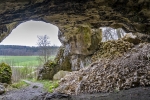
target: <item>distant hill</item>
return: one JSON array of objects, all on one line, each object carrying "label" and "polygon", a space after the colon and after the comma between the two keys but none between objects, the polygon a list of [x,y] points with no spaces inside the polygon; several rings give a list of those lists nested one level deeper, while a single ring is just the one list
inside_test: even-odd
[{"label": "distant hill", "polygon": [[[40,50],[39,51],[39,47],[36,47],[32,46],[34,47],[27,46],[13,45],[0,45],[0,55],[11,56],[30,56],[35,55],[35,56],[39,54]],[[50,46],[51,55],[56,55],[59,48],[58,46]]]}]

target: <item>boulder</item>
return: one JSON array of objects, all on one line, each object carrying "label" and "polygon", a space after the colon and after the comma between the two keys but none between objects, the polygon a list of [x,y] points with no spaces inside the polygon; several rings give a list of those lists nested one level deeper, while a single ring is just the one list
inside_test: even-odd
[{"label": "boulder", "polygon": [[69,32],[67,36],[64,37],[67,37],[67,41],[65,45],[65,49],[69,51],[68,52],[71,54],[80,55],[89,55],[94,53],[98,47],[98,44],[101,42],[102,38],[102,30],[100,29],[91,29],[91,27],[87,25],[80,25],[78,26],[74,29],[73,30],[69,36]]},{"label": "boulder", "polygon": [[[102,30],[100,29],[91,29],[91,27],[87,25],[80,25],[73,29],[68,33],[63,34],[62,32],[59,32],[59,36],[58,34],[60,40],[63,45],[60,49],[56,58],[61,70],[70,71],[70,70],[75,71],[76,71],[86,66],[90,63],[91,63],[91,55],[98,49],[98,45],[101,43],[102,37]],[[72,34],[69,34],[70,33]],[[67,37],[66,35],[67,34]]]},{"label": "boulder", "polygon": [[0,95],[4,93],[5,92],[5,88],[4,85],[0,84]]},{"label": "boulder", "polygon": [[127,41],[134,44],[139,44],[141,41],[137,36],[132,34],[133,33],[127,33],[123,38],[124,41]]},{"label": "boulder", "polygon": [[69,71],[65,71],[61,70],[60,71],[56,73],[53,77],[53,80],[59,80],[65,76],[65,75],[69,74]]},{"label": "boulder", "polygon": [[39,71],[37,79],[42,80],[43,79],[47,79],[52,80],[53,79],[53,75],[57,73],[59,69],[59,67],[57,67],[57,65],[55,61],[47,61],[41,69],[39,69]]}]

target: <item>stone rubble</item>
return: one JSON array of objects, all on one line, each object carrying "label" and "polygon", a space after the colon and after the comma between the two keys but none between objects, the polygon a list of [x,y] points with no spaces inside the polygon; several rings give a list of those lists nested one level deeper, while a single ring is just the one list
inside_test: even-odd
[{"label": "stone rubble", "polygon": [[56,88],[55,92],[57,92],[69,94],[91,93],[104,92],[111,92],[118,91],[135,87],[142,86],[150,86],[150,61],[149,61],[147,56],[150,52],[150,44],[146,43],[142,43],[138,45],[131,49],[131,52],[128,52],[124,53],[124,55],[115,59],[99,59],[99,60],[84,68],[79,70],[80,71],[75,71],[67,75],[62,79],[60,81],[60,86],[57,88]]},{"label": "stone rubble", "polygon": [[0,95],[4,93],[5,93],[5,88],[3,84],[1,82],[0,85]]}]

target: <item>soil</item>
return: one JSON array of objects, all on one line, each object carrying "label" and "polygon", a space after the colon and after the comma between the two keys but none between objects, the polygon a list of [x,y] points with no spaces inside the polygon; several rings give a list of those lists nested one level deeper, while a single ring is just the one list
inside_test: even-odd
[{"label": "soil", "polygon": [[4,94],[0,96],[0,100],[150,100],[150,87],[142,87],[132,88],[128,90],[117,91],[112,93],[95,93],[91,94],[87,93],[88,94],[71,95],[64,94],[58,93],[48,93],[43,89],[43,85],[39,83],[34,83],[27,81],[26,82],[30,84],[29,86],[21,89],[9,91]]},{"label": "soil", "polygon": [[27,86],[27,87],[15,90],[14,90],[7,92],[4,94],[0,96],[0,100],[32,100],[32,98],[35,98],[33,97],[38,96],[46,92],[44,91],[43,86],[41,83],[35,83],[28,81],[24,80],[25,82],[29,84],[29,86]]}]

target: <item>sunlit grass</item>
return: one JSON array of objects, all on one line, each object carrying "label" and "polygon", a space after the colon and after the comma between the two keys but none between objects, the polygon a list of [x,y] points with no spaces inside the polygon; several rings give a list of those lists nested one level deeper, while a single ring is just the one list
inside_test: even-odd
[{"label": "sunlit grass", "polygon": [[10,86],[13,88],[17,88],[18,89],[28,86],[30,84],[27,84],[27,83],[23,81],[19,81],[19,82],[14,83]]},{"label": "sunlit grass", "polygon": [[[37,58],[39,57],[37,56],[0,56],[0,62],[5,62],[12,66],[36,66],[40,65],[40,63]],[[50,59],[54,59],[54,55],[53,57],[52,55]]]},{"label": "sunlit grass", "polygon": [[33,79],[35,80],[29,80],[33,82],[38,82],[42,84],[43,84],[44,88],[44,90],[45,90],[51,93],[53,92],[55,88],[57,88],[59,86],[58,82],[60,81],[56,81],[44,80],[39,80]]}]

